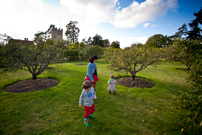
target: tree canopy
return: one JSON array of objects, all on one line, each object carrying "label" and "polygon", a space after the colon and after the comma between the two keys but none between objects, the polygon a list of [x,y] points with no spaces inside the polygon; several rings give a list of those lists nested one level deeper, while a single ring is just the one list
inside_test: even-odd
[{"label": "tree canopy", "polygon": [[152,47],[161,48],[167,46],[167,39],[164,35],[160,34],[156,34],[148,38],[147,42],[144,44],[148,47]]},{"label": "tree canopy", "polygon": [[75,21],[70,21],[70,23],[66,25],[67,30],[66,30],[65,34],[67,37],[67,41],[71,44],[79,40],[78,39],[78,38],[80,30],[77,26],[76,28],[76,24],[79,22]]},{"label": "tree canopy", "polygon": [[107,49],[109,50],[105,51],[104,58],[106,62],[109,62],[109,65],[110,69],[117,71],[123,71],[132,75],[133,80],[135,80],[136,74],[138,72],[146,68],[150,65],[154,65],[161,61],[161,49],[152,47],[154,48],[147,49],[144,47],[139,47],[135,46],[128,49],[117,49],[119,50],[113,49]]},{"label": "tree canopy", "polygon": [[[7,62],[5,65],[6,69],[12,69],[16,70],[17,69],[21,69],[29,71],[32,75],[33,79],[36,79],[38,75],[42,73],[47,69],[49,65],[57,60],[61,54],[62,50],[61,44],[65,43],[61,41],[60,43],[56,42],[53,42],[51,39],[47,38],[48,31],[44,32],[42,32],[35,34],[35,40],[32,42],[20,41],[12,39],[9,40],[8,44],[6,44],[5,49],[5,54],[4,59],[5,57]],[[49,29],[52,27],[51,25]]]}]

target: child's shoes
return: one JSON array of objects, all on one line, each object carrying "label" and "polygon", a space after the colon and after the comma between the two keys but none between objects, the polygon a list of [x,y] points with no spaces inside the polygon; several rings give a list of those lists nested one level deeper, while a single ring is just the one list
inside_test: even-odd
[{"label": "child's shoes", "polygon": [[108,92],[111,94],[111,91]]},{"label": "child's shoes", "polygon": [[89,117],[93,119],[96,117],[92,114],[90,114]]},{"label": "child's shoes", "polygon": [[84,121],[85,126],[88,127],[90,126],[88,122],[86,124]]},{"label": "child's shoes", "polygon": [[116,95],[116,92],[114,90],[114,95]]}]

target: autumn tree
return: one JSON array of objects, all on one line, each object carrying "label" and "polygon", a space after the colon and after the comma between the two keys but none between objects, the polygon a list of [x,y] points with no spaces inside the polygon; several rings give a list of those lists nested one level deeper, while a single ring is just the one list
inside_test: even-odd
[{"label": "autumn tree", "polygon": [[173,43],[173,45],[166,48],[165,55],[167,61],[177,61],[182,63],[187,66],[187,70],[190,70],[195,61],[199,54],[199,50],[201,50],[202,48],[202,44],[200,40],[196,40],[180,39],[176,39]]},{"label": "autumn tree", "polygon": [[35,34],[35,38],[33,42],[29,43],[28,43],[24,41],[17,41],[13,39],[10,39],[8,43],[5,47],[6,55],[7,59],[6,59],[8,64],[6,66],[7,69],[14,69],[14,70],[18,69],[22,69],[28,71],[32,74],[32,78],[35,79],[48,68],[49,64],[50,64],[57,61],[57,60],[61,54],[62,50],[61,48],[61,44],[58,44],[58,42],[55,42],[48,38],[47,34],[49,33],[52,27],[51,25],[50,27],[46,32],[42,32]]},{"label": "autumn tree", "polygon": [[70,44],[75,42],[78,41],[78,38],[80,30],[77,26],[76,28],[76,24],[79,22],[75,21],[70,21],[70,23],[66,25],[67,30],[66,30],[65,34],[67,37],[67,41],[71,43]]},{"label": "autumn tree", "polygon": [[159,48],[153,48],[147,49],[144,47],[139,47],[135,46],[128,49],[110,49],[106,51],[105,52],[104,57],[105,61],[109,62],[109,65],[110,69],[117,71],[123,71],[132,75],[133,80],[135,80],[136,74],[140,71],[146,68],[151,65],[156,65],[160,60],[161,62],[161,54],[162,56],[161,49]]}]

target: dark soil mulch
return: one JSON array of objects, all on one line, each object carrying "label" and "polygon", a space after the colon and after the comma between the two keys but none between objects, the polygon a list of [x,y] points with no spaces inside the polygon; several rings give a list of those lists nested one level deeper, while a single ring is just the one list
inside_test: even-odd
[{"label": "dark soil mulch", "polygon": [[24,80],[13,84],[6,87],[5,87],[4,91],[6,92],[17,93],[23,93],[28,92],[41,90],[46,88],[53,87],[59,84],[59,81],[53,79],[39,78],[35,80],[34,79]]},{"label": "dark soil mulch", "polygon": [[155,86],[156,85],[152,82],[148,80],[141,78],[137,78],[133,81],[132,82],[132,77],[124,77],[116,79],[118,85],[120,85],[125,86],[130,88],[134,87],[147,88],[151,88]]}]

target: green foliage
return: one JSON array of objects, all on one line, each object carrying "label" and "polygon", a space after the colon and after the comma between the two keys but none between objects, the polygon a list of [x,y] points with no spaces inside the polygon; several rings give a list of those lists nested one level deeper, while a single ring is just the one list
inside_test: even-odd
[{"label": "green foliage", "polygon": [[85,46],[84,42],[80,42],[79,47],[81,49],[85,47]]},{"label": "green foliage", "polygon": [[86,47],[81,50],[80,50],[79,54],[85,58],[89,58],[90,56],[97,55],[100,59],[101,57],[104,53],[104,52],[103,48],[97,45],[94,46]]},{"label": "green foliage", "polygon": [[116,50],[110,49],[106,51],[105,52],[104,57],[105,61],[109,62],[110,64],[110,69],[112,69],[116,71],[125,71],[126,73],[130,73],[132,76],[133,80],[135,79],[136,73],[146,68],[150,65],[154,65],[158,63],[161,59],[162,56],[161,51],[160,49],[156,48],[151,48],[147,50],[148,49],[144,48],[135,46],[128,49],[129,48],[122,50]]},{"label": "green foliage", "polygon": [[132,46],[130,47],[135,47],[135,46],[139,47],[143,47],[143,44],[141,43],[134,43],[130,45]]},{"label": "green foliage", "polygon": [[181,108],[189,110],[188,114],[185,115],[179,123],[184,133],[189,134],[200,134],[202,131],[202,59],[200,59],[195,62],[193,67],[191,71],[190,80],[192,83],[194,87],[194,88],[186,92],[181,92],[180,96],[174,98],[173,102],[176,106],[177,108]]},{"label": "green foliage", "polygon": [[109,47],[110,45],[110,41],[108,39],[104,39],[106,40],[103,40],[103,47]]},{"label": "green foliage", "polygon": [[177,30],[179,31],[175,33],[174,37],[178,38],[182,38],[183,34],[185,36],[186,35],[188,30],[187,29],[187,25],[185,23]]},{"label": "green foliage", "polygon": [[71,44],[70,49],[79,49],[80,45],[79,47],[79,42],[75,42]]},{"label": "green foliage", "polygon": [[69,58],[67,59],[71,61],[72,60],[77,60],[79,55],[79,49],[67,49],[63,51],[63,53],[64,57]]},{"label": "green foliage", "polygon": [[35,37],[35,41],[33,42],[24,41],[11,39],[9,40],[8,44],[6,44],[4,48],[5,54],[3,58],[4,60],[4,65],[6,69],[14,70],[21,69],[28,71],[32,74],[33,79],[36,79],[38,75],[42,73],[47,69],[49,64],[56,62],[60,57],[61,59],[62,46],[64,46],[64,42],[58,43],[60,42],[54,42],[50,39],[46,39],[46,34],[50,31],[45,31],[47,32],[41,32],[36,34]]},{"label": "green foliage", "polygon": [[110,47],[115,48],[120,48],[120,42],[118,41],[113,41],[110,46]]},{"label": "green foliage", "polygon": [[147,42],[144,44],[148,47],[152,47],[161,48],[167,46],[167,42],[168,40],[164,35],[160,34],[155,34],[157,35],[154,35],[148,38]]},{"label": "green foliage", "polygon": [[70,21],[70,23],[66,25],[67,30],[66,30],[65,34],[67,37],[67,41],[71,43],[73,43],[79,40],[78,39],[78,38],[80,30],[77,26],[76,28],[76,24],[79,22],[75,21]]},{"label": "green foliage", "polygon": [[191,29],[191,30],[187,32],[187,36],[188,34],[187,38],[193,40],[197,40],[197,39],[201,40],[202,38],[202,34],[201,36],[202,31],[199,25],[201,25],[202,23],[202,7],[199,12],[196,13],[195,11],[194,15],[196,18],[195,19],[190,22],[192,23],[189,23],[189,25]]},{"label": "green foliage", "polygon": [[95,45],[97,45],[101,47],[104,47],[103,41],[101,36],[97,34],[93,37],[93,39],[92,44]]},{"label": "green foliage", "polygon": [[196,40],[180,39],[176,39],[173,43],[173,45],[166,48],[165,54],[166,58],[166,60],[171,61],[177,61],[182,63],[186,65],[188,70],[190,70],[191,67],[194,63],[197,57],[198,59],[200,51],[202,48],[202,44],[200,40]]}]

